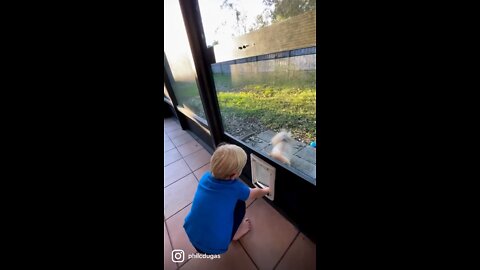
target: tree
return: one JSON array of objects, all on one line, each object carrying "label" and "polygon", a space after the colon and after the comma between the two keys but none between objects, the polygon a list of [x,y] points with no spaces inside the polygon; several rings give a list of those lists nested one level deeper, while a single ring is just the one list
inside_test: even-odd
[{"label": "tree", "polygon": [[239,7],[239,0],[222,0],[221,8],[234,14],[236,20],[235,31],[232,36],[245,34],[252,31],[271,25],[272,23],[279,22],[284,20],[301,14],[316,9],[316,0],[262,0],[265,7],[261,14],[256,15],[255,22],[251,25],[246,25],[247,18],[245,14],[243,14]]},{"label": "tree", "polygon": [[271,15],[273,22],[278,22],[301,14],[306,12],[311,11],[316,9],[316,0],[263,0],[263,3],[268,6],[275,6]]},{"label": "tree", "polygon": [[[234,17],[235,15],[236,24],[234,30],[234,32],[232,32],[232,36],[238,35],[242,35],[247,33],[247,26],[246,24],[247,16],[240,11],[238,1],[234,0],[224,0],[221,6],[222,9],[227,10],[233,11]],[[225,25],[226,21],[222,24]]]}]

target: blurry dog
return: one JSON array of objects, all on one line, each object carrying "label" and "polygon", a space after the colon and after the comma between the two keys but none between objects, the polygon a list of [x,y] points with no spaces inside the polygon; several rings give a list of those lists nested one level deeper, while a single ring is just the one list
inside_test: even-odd
[{"label": "blurry dog", "polygon": [[292,138],[290,137],[292,136],[291,132],[287,132],[287,131],[282,129],[281,132],[277,133],[271,140],[271,142],[273,146],[273,148],[269,155],[274,158],[280,161],[289,165],[291,165],[289,156],[288,155],[291,149]]}]

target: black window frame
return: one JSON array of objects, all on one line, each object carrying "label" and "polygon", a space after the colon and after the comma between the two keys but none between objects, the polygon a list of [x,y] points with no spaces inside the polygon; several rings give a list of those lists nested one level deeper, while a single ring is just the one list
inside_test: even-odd
[{"label": "black window frame", "polygon": [[309,209],[314,209],[317,191],[315,179],[296,169],[287,166],[275,160],[228,134],[224,129],[211,66],[215,61],[211,49],[206,45],[198,0],[179,0],[180,7],[188,38],[197,77],[196,79],[200,97],[206,117],[206,123],[199,121],[198,116],[187,113],[179,108],[167,72],[169,68],[165,53],[164,54],[164,75],[165,85],[172,101],[174,114],[179,120],[183,129],[188,129],[194,125],[209,130],[210,141],[206,150],[212,152],[219,143],[225,142],[237,145],[247,152],[248,159],[247,164],[242,173],[241,178],[247,182],[250,187],[254,187],[251,180],[250,155],[252,153],[277,169],[274,202],[264,199],[295,225],[303,233],[315,243],[317,238],[316,220],[311,217],[312,211]]}]

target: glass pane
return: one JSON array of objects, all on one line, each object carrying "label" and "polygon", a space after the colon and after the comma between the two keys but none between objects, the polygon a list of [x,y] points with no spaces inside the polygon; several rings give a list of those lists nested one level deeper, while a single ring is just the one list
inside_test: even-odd
[{"label": "glass pane", "polygon": [[179,107],[202,118],[206,125],[205,115],[199,94],[199,89],[196,82],[196,71],[194,65],[189,43],[178,0],[164,0],[164,50],[166,58],[164,62],[168,77],[172,83],[172,87]]},{"label": "glass pane", "polygon": [[[284,1],[261,1],[199,0],[207,43],[212,42],[216,61],[211,66],[214,77],[221,114],[226,132],[256,149],[275,158],[293,170],[299,171],[313,178],[312,183],[316,183],[316,50],[315,1],[302,1],[298,0]],[[221,29],[238,29],[233,35],[223,33]],[[229,21],[224,21],[232,14],[236,15]],[[240,49],[239,44],[249,45]],[[224,44],[236,45],[230,47]]]},{"label": "glass pane", "polygon": [[287,21],[290,18],[316,10],[316,0],[199,0],[200,9],[202,16],[202,21],[207,45],[212,46],[232,41],[231,38],[241,36],[272,25]]},{"label": "glass pane", "polygon": [[171,99],[169,95],[165,85],[164,86],[164,97],[165,97],[169,100],[170,100],[171,103]]}]

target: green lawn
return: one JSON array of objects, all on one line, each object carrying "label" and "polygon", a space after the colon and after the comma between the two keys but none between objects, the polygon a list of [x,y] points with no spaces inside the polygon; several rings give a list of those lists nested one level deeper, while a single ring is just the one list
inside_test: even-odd
[{"label": "green lawn", "polygon": [[[217,95],[226,131],[233,130],[233,125],[228,120],[234,115],[246,121],[253,121],[275,131],[286,129],[292,132],[294,138],[308,142],[316,140],[316,96],[315,73],[308,73],[304,72],[295,77],[296,79],[290,79],[272,73],[267,79],[264,74],[259,80],[238,80],[243,83],[232,82],[231,78],[227,75],[215,74],[215,82],[217,90]],[[184,103],[200,116],[205,117],[195,82],[190,83],[179,83],[175,92],[180,103]]]},{"label": "green lawn", "polygon": [[[316,140],[316,89],[313,87],[295,87],[286,85],[278,86],[256,85],[248,85],[243,87],[240,91],[228,92],[217,92],[218,99],[223,117],[226,118],[232,114],[246,118],[253,118],[258,120],[261,124],[270,129],[277,131],[283,128],[292,132],[295,138],[302,139],[306,142]],[[226,124],[228,127],[228,120]]]}]

